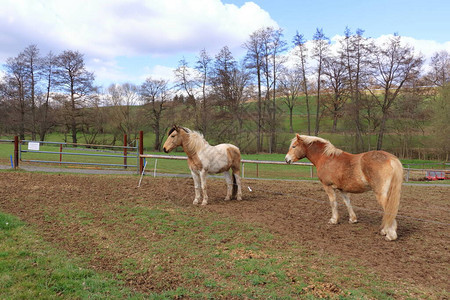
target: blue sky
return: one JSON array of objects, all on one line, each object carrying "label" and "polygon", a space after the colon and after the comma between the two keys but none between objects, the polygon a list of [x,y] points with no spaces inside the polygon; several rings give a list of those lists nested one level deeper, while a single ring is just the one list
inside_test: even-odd
[{"label": "blue sky", "polygon": [[[426,40],[433,40],[441,43],[450,41],[450,22],[449,18],[450,6],[450,1],[442,0],[419,1],[415,0],[346,0],[326,1],[322,0],[310,1],[297,1],[279,0],[275,1],[265,0],[255,0],[254,2],[270,13],[271,17],[276,20],[279,26],[285,29],[286,36],[290,37],[298,30],[308,38],[312,38],[313,33],[317,27],[324,29],[325,34],[331,37],[338,34],[342,34],[346,26],[354,30],[358,28],[364,29],[367,37],[375,37],[396,32],[403,36]],[[247,1],[228,1],[237,5],[241,5]]]},{"label": "blue sky", "polygon": [[255,30],[264,26],[282,27],[286,41],[290,44],[297,30],[310,40],[317,28],[321,28],[329,38],[342,35],[347,25],[353,31],[359,28],[365,30],[365,36],[377,39],[389,34],[398,33],[419,52],[429,58],[435,51],[444,50],[450,51],[450,23],[449,19],[450,1],[440,0],[419,1],[415,0],[341,0],[337,1],[311,0],[290,1],[284,0],[257,0],[251,1],[231,0],[58,0],[0,0],[0,64],[5,63],[7,58],[15,56],[30,44],[36,44],[44,56],[49,50],[58,53],[64,50],[77,50],[84,54],[87,68],[95,73],[97,84],[106,87],[111,84],[128,82],[140,84],[148,77],[170,79],[181,58],[193,63],[200,50],[205,49],[213,56],[224,46],[228,46],[237,60],[243,56],[242,45]]}]

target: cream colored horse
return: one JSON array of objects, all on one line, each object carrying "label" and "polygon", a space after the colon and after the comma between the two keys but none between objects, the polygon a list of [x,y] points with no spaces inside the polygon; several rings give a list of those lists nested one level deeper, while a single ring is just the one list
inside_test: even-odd
[{"label": "cream colored horse", "polygon": [[332,212],[332,216],[328,223],[337,225],[338,219],[338,214],[336,198],[336,190],[340,191],[348,210],[350,223],[356,223],[357,219],[351,205],[347,193],[361,193],[372,189],[384,211],[381,229],[381,234],[385,236],[387,240],[397,240],[397,223],[395,219],[398,211],[403,175],[403,168],[401,163],[395,155],[382,151],[371,151],[359,154],[351,154],[336,148],[328,141],[322,138],[302,135],[297,135],[292,141],[285,159],[288,164],[306,157],[316,166],[318,176],[330,200]]},{"label": "cream colored horse", "polygon": [[[163,146],[163,150],[167,153],[180,145],[188,157],[188,164],[194,181],[195,191],[195,198],[192,204],[198,204],[200,200],[202,190],[203,198],[202,205],[206,205],[208,201],[206,178],[207,174],[211,174],[224,173],[227,184],[227,194],[224,200],[229,200],[235,197],[239,200],[242,200],[240,172],[240,166],[241,158],[239,148],[231,144],[220,144],[212,147],[204,138],[202,134],[182,127],[174,126],[168,131],[168,137]],[[231,167],[233,178],[229,172]]]}]

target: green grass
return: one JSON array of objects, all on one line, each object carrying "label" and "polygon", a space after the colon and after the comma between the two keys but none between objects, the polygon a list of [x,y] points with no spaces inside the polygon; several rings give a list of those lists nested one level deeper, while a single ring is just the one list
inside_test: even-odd
[{"label": "green grass", "polygon": [[[107,299],[132,298],[159,299],[170,299],[181,297],[204,299],[229,298],[274,299],[313,299],[320,297],[335,299],[358,299],[365,298],[388,299],[392,296],[403,297],[410,293],[426,297],[425,292],[411,288],[403,289],[397,285],[380,280],[376,275],[352,263],[306,250],[294,242],[278,248],[281,241],[259,228],[248,224],[237,224],[231,220],[223,219],[219,222],[214,215],[193,213],[167,206],[149,207],[124,207],[124,214],[116,221],[124,224],[124,231],[128,222],[139,224],[144,230],[151,229],[161,237],[151,241],[151,247],[137,258],[126,258],[118,262],[123,271],[115,275],[98,273],[83,266],[89,258],[68,259],[64,254],[44,242],[24,224],[10,215],[0,214],[0,236],[3,242],[0,248],[0,285],[2,298],[21,299],[77,298],[82,299],[94,298]],[[152,270],[150,274],[142,273],[151,277],[158,292],[151,292],[146,295],[134,292],[125,287],[123,282],[129,278],[140,274],[143,270]],[[166,286],[167,272],[171,273],[181,283],[175,288]],[[130,239],[115,247],[129,247],[134,240]],[[330,286],[335,287],[336,292],[329,291]]]},{"label": "green grass", "polygon": [[56,249],[44,241],[30,228],[14,216],[0,212],[0,269],[0,298],[5,299],[53,299],[57,298],[68,299],[115,298],[126,298],[130,297],[143,298],[143,295],[132,291],[124,286],[123,282],[116,279],[110,274],[104,273],[98,273],[84,266],[83,262],[78,259],[68,259],[64,252]]}]

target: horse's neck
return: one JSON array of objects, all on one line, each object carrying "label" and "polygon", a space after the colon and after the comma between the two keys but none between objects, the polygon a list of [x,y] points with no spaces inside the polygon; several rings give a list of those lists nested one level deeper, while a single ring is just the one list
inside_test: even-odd
[{"label": "horse's neck", "polygon": [[191,158],[198,154],[198,151],[201,149],[192,149],[192,147],[189,147],[190,137],[188,133],[185,133],[181,131],[182,137],[182,148],[189,158]]},{"label": "horse's neck", "polygon": [[307,159],[311,161],[317,168],[324,159],[327,159],[327,157],[324,153],[325,144],[319,142],[315,142],[310,145],[306,147],[306,155]]}]

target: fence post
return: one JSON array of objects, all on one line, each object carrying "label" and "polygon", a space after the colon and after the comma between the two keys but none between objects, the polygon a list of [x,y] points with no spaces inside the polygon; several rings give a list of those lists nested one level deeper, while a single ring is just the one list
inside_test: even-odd
[{"label": "fence post", "polygon": [[62,158],[63,146],[61,142],[59,149],[60,151],[60,156],[59,159],[60,157],[59,161],[60,159],[60,164],[61,166]]},{"label": "fence post", "polygon": [[123,152],[124,158],[124,169],[127,169],[127,134],[124,134],[124,148]]},{"label": "fence post", "polygon": [[407,169],[406,180],[406,182],[409,182],[410,172],[409,166]]},{"label": "fence post", "polygon": [[17,169],[19,166],[19,141],[18,136],[15,136],[14,139],[14,169]]},{"label": "fence post", "polygon": [[[140,131],[139,134],[139,155],[143,155],[143,131]],[[140,156],[139,159],[139,173],[142,173],[143,169],[143,158]]]}]

